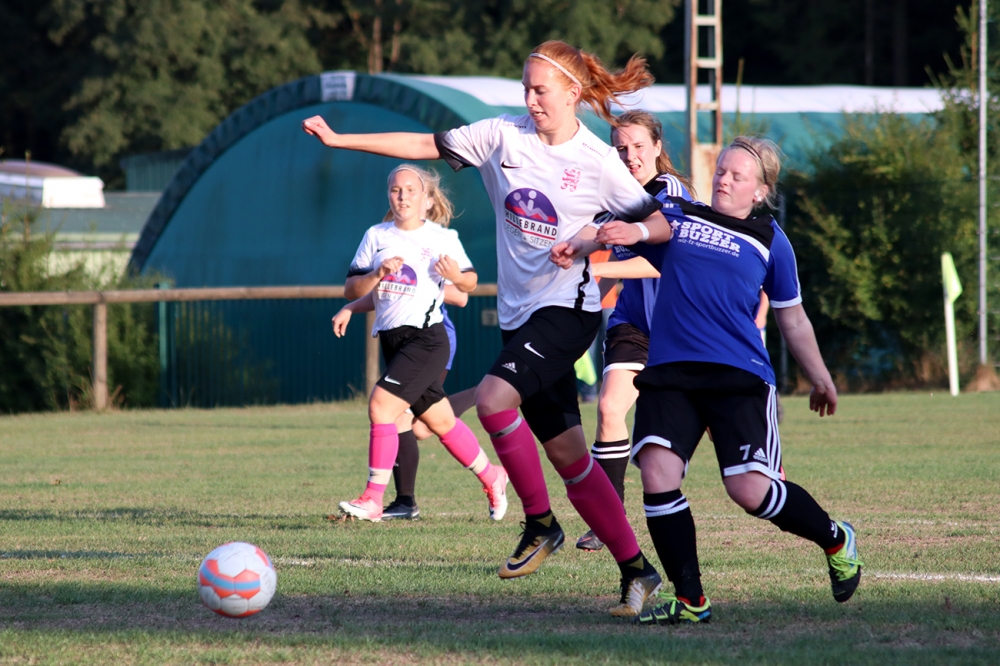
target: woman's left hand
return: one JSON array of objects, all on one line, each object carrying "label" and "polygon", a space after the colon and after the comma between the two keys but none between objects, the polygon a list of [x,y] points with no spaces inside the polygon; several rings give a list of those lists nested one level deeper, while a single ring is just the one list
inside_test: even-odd
[{"label": "woman's left hand", "polygon": [[836,388],[832,383],[828,385],[820,385],[814,386],[810,394],[810,409],[818,413],[820,417],[827,415],[833,415],[836,410],[838,399]]},{"label": "woman's left hand", "polygon": [[352,315],[352,313],[345,307],[338,312],[332,319],[332,325],[333,331],[336,337],[343,337]]},{"label": "woman's left hand", "polygon": [[434,265],[434,268],[439,275],[452,282],[456,282],[461,276],[461,272],[456,261],[451,258],[447,255],[441,255],[438,260]]}]

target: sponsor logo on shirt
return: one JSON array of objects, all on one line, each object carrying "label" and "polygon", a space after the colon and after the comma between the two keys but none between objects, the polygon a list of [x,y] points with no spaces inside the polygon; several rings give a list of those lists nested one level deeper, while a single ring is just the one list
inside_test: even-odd
[{"label": "sponsor logo on shirt", "polygon": [[507,233],[520,241],[539,248],[548,248],[554,245],[558,230],[558,218],[554,207],[545,195],[535,189],[523,188],[512,191],[505,199],[505,222],[504,227]]},{"label": "sponsor logo on shirt", "polygon": [[739,243],[735,242],[736,236],[708,223],[688,220],[682,222],[676,221],[671,222],[676,242],[685,243],[739,257],[741,247]]},{"label": "sponsor logo on shirt", "polygon": [[417,273],[409,266],[405,264],[398,270],[394,273],[389,274],[382,278],[377,287],[377,295],[381,298],[386,298],[390,300],[395,300],[401,297],[412,297],[416,294],[417,288]]}]

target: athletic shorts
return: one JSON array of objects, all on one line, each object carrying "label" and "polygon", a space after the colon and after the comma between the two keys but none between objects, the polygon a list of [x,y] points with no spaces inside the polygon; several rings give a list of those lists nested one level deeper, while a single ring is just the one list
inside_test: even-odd
[{"label": "athletic shorts", "polygon": [[387,370],[378,381],[376,385],[408,403],[414,416],[418,417],[439,401],[445,397],[441,377],[448,360],[450,349],[447,333],[441,322],[426,328],[403,326],[379,332],[379,340]]},{"label": "athletic shorts", "polygon": [[591,312],[556,306],[550,306],[536,310],[520,328],[501,332],[504,346],[488,374],[501,378],[517,390],[522,400],[521,411],[532,432],[543,443],[581,424],[574,364],[589,348],[595,338],[602,319],[601,311]]},{"label": "athletic shorts", "polygon": [[775,387],[753,373],[727,365],[698,362],[680,362],[647,367],[633,380],[640,394],[637,401],[633,433],[632,462],[638,466],[636,455],[646,445],[658,445],[670,449],[688,464],[706,428],[710,428],[722,476],[726,477],[753,471],[761,473],[773,479],[780,479],[781,453],[777,422],[777,393]]},{"label": "athletic shorts", "polygon": [[648,358],[649,338],[643,331],[629,323],[619,323],[607,330],[607,334],[604,346],[604,374],[611,370],[628,370],[639,372],[645,368]]}]

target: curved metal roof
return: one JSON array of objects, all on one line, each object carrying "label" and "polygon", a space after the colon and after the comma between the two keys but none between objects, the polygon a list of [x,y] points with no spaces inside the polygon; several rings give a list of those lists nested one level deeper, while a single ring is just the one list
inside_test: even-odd
[{"label": "curved metal roof", "polygon": [[442,131],[495,115],[496,110],[466,93],[417,78],[394,75],[367,75],[350,72],[328,72],[302,78],[264,93],[236,111],[216,127],[201,144],[191,151],[165,190],[143,229],[130,261],[129,269],[136,272],[141,271],[149,255],[177,207],[200,177],[216,159],[246,135],[271,120],[291,111],[323,102],[346,101],[369,103],[406,116],[435,131]]}]

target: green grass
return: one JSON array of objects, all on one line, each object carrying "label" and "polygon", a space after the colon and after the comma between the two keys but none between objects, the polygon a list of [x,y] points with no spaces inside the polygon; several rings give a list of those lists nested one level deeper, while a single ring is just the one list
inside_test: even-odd
[{"label": "green grass", "polygon": [[[746,515],[725,497],[711,445],[705,440],[684,486],[697,522],[705,586],[716,610],[712,625],[676,628],[639,628],[613,619],[605,611],[617,601],[617,569],[608,553],[589,554],[567,547],[526,580],[500,581],[495,570],[518,540],[520,504],[513,499],[509,517],[491,524],[478,483],[433,440],[423,443],[418,498],[423,521],[379,524],[326,521],[338,501],[359,495],[366,476],[367,420],[361,403],[269,408],[0,416],[0,663],[233,663],[509,663],[848,664],[997,664],[1000,642],[1000,395],[923,394],[845,396],[836,417],[817,419],[801,397],[785,399],[784,460],[789,477],[807,488],[833,516],[850,519],[857,528],[865,573],[857,595],[843,606],[832,601],[824,559],[817,548]],[[218,617],[200,605],[194,583],[197,566],[206,552],[228,540],[252,541],[271,554],[279,574],[278,593],[264,613],[238,622]],[[585,530],[550,467],[546,467],[554,507],[571,541]],[[646,553],[654,556],[644,524],[637,470],[630,469],[626,484],[628,513]],[[593,406],[585,411],[586,431],[594,433]]]}]

